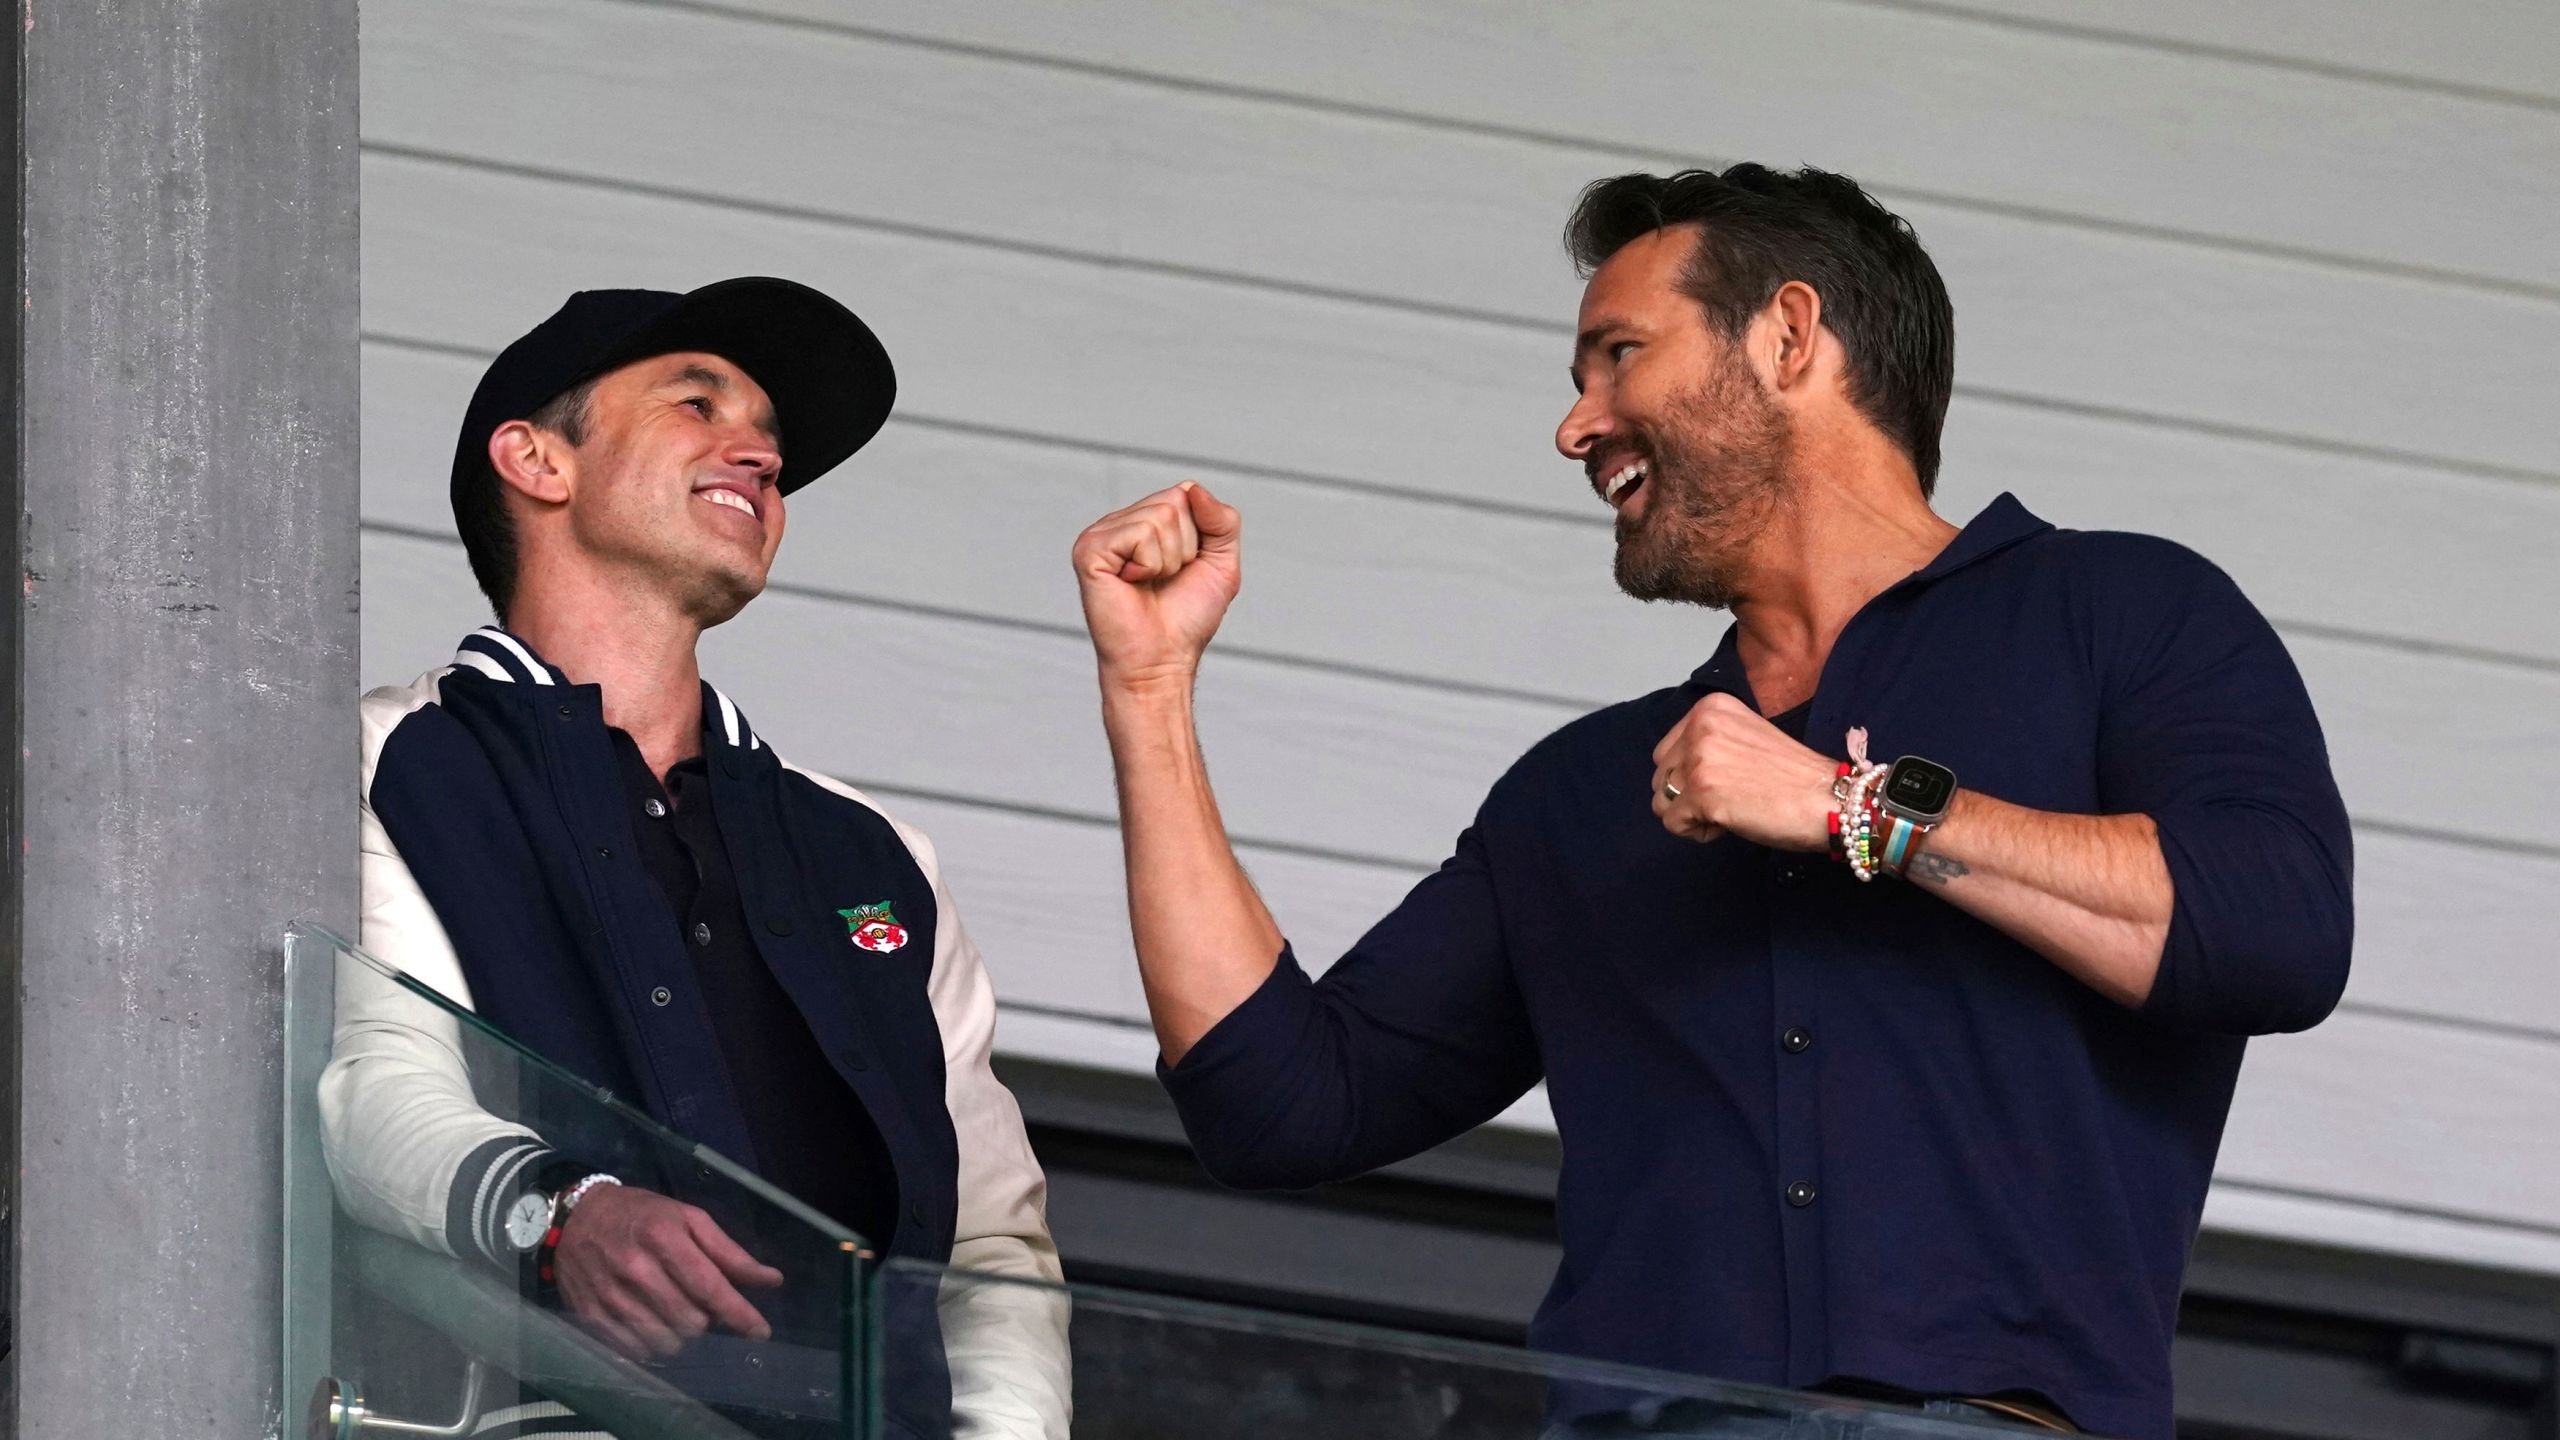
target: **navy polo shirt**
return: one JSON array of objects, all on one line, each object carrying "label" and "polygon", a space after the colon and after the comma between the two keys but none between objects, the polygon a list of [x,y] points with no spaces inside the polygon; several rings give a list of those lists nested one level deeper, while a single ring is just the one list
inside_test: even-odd
[{"label": "navy polo shirt", "polygon": [[1530,1330],[1538,1348],[1755,1382],[1805,1387],[1846,1379],[1936,1395],[2039,1391],[2092,1431],[2166,1439],[2172,1434],[2170,1352],[2181,1283],[2247,1036],[2316,1024],[2344,988],[2351,934],[2350,833],[2308,696],[2279,638],[2224,574],[2183,547],[2144,536],[2057,530],[2003,495],[1926,567],[1868,602],[1837,639],[1802,721],[1806,744],[1839,758],[1851,726],[1867,726],[1877,757],[1919,754],[1951,766],[1967,789],[2044,811],[2151,816],[2177,895],[2159,975],[2145,1005],[2128,1010],[1917,884],[1864,883],[1822,856],[1673,838],[1649,810],[1652,747],[1708,693],[1752,699],[1732,632],[1688,682],[1583,717],[1539,743],[1496,784],[1450,858],[1316,982],[1285,951],[1269,980],[1163,1076],[1205,1167],[1240,1187],[1302,1187],[1360,1174],[1464,1133],[1544,1079],[1562,1142],[1560,1268]]}]

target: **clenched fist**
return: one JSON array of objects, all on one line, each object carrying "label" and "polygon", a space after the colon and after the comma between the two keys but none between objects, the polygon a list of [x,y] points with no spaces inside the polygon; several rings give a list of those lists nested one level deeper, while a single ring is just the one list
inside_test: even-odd
[{"label": "clenched fist", "polygon": [[1828,815],[1836,804],[1830,787],[1838,765],[1793,739],[1735,696],[1718,692],[1705,697],[1655,746],[1652,809],[1673,834],[1706,843],[1728,832],[1772,849],[1820,852],[1829,847]]},{"label": "clenched fist", "polygon": [[1074,546],[1072,558],[1105,686],[1142,688],[1161,683],[1188,687],[1201,655],[1241,586],[1240,515],[1197,483],[1186,481],[1106,516],[1083,531]]}]

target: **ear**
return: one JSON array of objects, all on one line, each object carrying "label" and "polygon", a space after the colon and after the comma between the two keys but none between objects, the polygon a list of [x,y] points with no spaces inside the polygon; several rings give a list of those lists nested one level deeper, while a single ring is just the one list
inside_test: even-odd
[{"label": "ear", "polygon": [[1774,389],[1785,390],[1796,386],[1812,371],[1822,330],[1821,300],[1815,289],[1801,281],[1788,281],[1777,290],[1766,312],[1772,322],[1769,329],[1775,347],[1770,359]]},{"label": "ear", "polygon": [[494,470],[508,488],[527,498],[550,506],[567,502],[576,470],[576,452],[563,438],[520,419],[506,422],[493,431],[489,441],[489,457]]}]

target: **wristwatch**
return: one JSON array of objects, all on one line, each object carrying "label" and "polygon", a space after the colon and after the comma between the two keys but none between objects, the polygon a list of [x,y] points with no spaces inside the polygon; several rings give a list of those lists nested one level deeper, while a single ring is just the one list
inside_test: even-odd
[{"label": "wristwatch", "polygon": [[1908,821],[1923,832],[1943,821],[1959,785],[1952,769],[1917,756],[1906,755],[1892,763],[1878,794],[1878,802],[1885,813]]},{"label": "wristwatch", "polygon": [[501,1218],[501,1232],[508,1244],[520,1254],[529,1254],[540,1248],[556,1227],[565,1224],[572,1211],[589,1192],[602,1185],[619,1185],[623,1182],[609,1173],[589,1174],[553,1194],[528,1186],[509,1206]]},{"label": "wristwatch", "polygon": [[1877,872],[1903,878],[1921,840],[1943,820],[1957,790],[1956,776],[1949,768],[1916,756],[1905,756],[1892,763],[1877,791],[1876,802],[1885,823],[1874,862]]},{"label": "wristwatch", "polygon": [[531,1253],[541,1246],[550,1228],[555,1198],[529,1186],[509,1205],[501,1220],[501,1232],[508,1245],[519,1254]]}]

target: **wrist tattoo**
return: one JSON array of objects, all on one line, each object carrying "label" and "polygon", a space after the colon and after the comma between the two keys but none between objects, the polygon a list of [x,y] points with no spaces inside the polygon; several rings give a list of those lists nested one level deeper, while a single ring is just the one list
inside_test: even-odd
[{"label": "wrist tattoo", "polygon": [[1912,879],[1943,885],[1970,873],[1970,867],[1958,860],[1924,853],[1913,858],[1906,867],[1905,873]]}]

